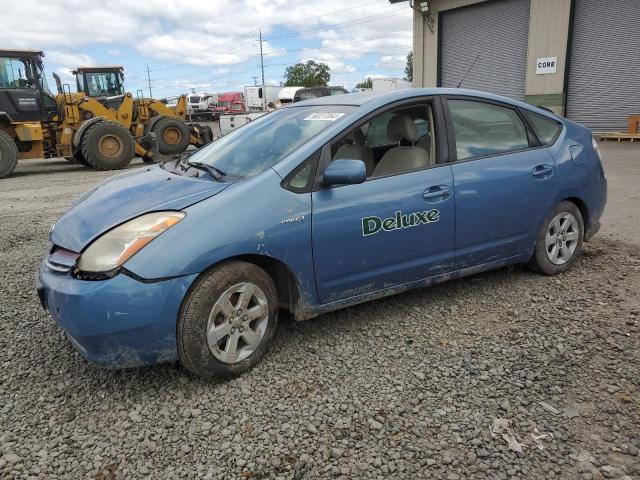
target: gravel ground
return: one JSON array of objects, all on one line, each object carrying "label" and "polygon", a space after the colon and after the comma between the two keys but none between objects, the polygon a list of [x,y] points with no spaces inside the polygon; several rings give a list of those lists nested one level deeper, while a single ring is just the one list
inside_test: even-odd
[{"label": "gravel ground", "polygon": [[[23,162],[13,177],[0,182],[0,412],[0,478],[93,478],[103,480],[122,478],[378,478],[497,479],[560,478],[565,479],[640,478],[640,246],[606,229],[589,244],[571,272],[550,279],[519,268],[502,269],[332,313],[304,323],[282,320],[272,348],[260,365],[237,380],[215,383],[202,381],[175,364],[124,371],[106,370],[87,363],[74,350],[40,307],[33,290],[33,275],[44,248],[47,229],[74,197],[111,172],[95,172],[60,161]],[[602,146],[614,179],[619,147]],[[636,162],[633,185],[640,184],[640,173]],[[639,201],[625,206],[638,214]],[[611,204],[629,194],[623,188]]]}]

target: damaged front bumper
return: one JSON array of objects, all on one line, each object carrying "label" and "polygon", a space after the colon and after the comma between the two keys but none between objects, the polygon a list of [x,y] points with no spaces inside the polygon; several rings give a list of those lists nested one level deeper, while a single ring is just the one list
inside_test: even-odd
[{"label": "damaged front bumper", "polygon": [[105,280],[91,281],[75,279],[71,274],[53,271],[43,262],[38,273],[36,284],[38,295],[43,305],[49,312],[52,318],[66,333],[74,347],[89,361],[111,368],[127,368],[173,361],[177,361],[176,323],[181,302],[197,274],[148,283],[140,281],[123,274]]}]

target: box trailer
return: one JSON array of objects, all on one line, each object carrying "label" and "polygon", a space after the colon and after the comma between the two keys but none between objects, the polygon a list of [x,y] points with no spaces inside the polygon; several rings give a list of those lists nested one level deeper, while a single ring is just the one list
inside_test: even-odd
[{"label": "box trailer", "polygon": [[399,78],[377,78],[371,79],[372,85],[372,90],[375,92],[382,91],[386,91],[399,90],[412,88],[412,83],[403,79]]},{"label": "box trailer", "polygon": [[238,128],[270,112],[266,111],[261,111],[257,112],[246,113],[236,114],[228,114],[220,116],[219,123],[221,135],[225,135]]},{"label": "box trailer", "polygon": [[261,111],[266,109],[269,103],[274,102],[278,99],[278,95],[282,88],[283,87],[278,86],[263,85],[265,86],[246,86],[244,90],[244,94],[246,106],[249,112]]}]

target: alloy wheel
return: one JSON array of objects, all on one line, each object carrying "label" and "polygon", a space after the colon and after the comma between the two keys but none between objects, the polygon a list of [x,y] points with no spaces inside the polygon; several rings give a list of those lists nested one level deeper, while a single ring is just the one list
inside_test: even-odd
[{"label": "alloy wheel", "polygon": [[574,253],[578,244],[580,232],[578,222],[573,214],[567,212],[563,212],[556,215],[550,223],[545,238],[545,248],[548,259],[555,265],[560,265],[564,264],[570,260]]},{"label": "alloy wheel", "polygon": [[269,320],[269,307],[267,297],[260,287],[252,283],[244,282],[234,285],[226,290],[215,303],[209,316],[207,328],[207,340],[209,349],[214,357],[222,362],[231,364],[240,362],[252,354],[259,346],[266,332]]}]

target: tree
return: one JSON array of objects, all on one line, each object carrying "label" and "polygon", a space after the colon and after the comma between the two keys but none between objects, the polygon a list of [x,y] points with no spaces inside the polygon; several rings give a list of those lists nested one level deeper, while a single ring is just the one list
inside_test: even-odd
[{"label": "tree", "polygon": [[413,53],[412,51],[408,53],[406,61],[408,61],[407,62],[404,73],[404,79],[408,81],[413,82]]},{"label": "tree", "polygon": [[355,87],[358,88],[372,88],[372,81],[370,77],[367,77],[367,79],[363,81],[358,83]]},{"label": "tree", "polygon": [[305,63],[300,63],[287,67],[284,75],[285,81],[284,86],[301,86],[306,87],[323,86],[327,86],[330,79],[330,67],[324,63],[318,63],[313,60],[309,60]]}]

